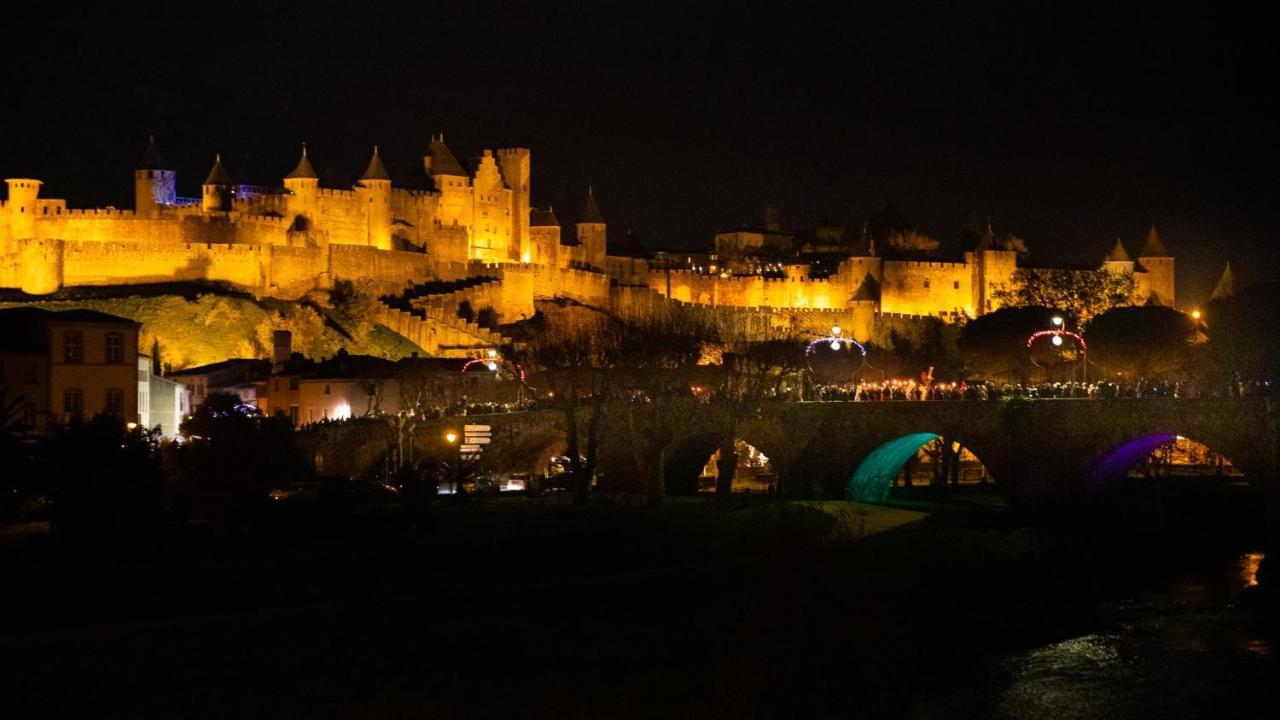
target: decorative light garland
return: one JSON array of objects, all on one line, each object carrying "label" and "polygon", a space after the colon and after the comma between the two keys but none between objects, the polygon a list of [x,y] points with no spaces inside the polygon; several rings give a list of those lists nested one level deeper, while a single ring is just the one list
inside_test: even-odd
[{"label": "decorative light garland", "polygon": [[1081,349],[1087,349],[1087,344],[1082,336],[1074,332],[1065,330],[1042,330],[1036,332],[1029,336],[1026,342],[1026,346],[1029,350],[1036,340],[1044,336],[1053,336],[1059,339],[1054,342],[1056,347],[1061,345],[1061,337],[1064,335],[1072,337]]},{"label": "decorative light garland", "polygon": [[510,365],[521,384],[525,384],[526,378],[526,373],[523,365],[517,362],[509,362],[499,358],[491,357],[489,358],[474,358],[466,362],[462,367],[459,373],[465,373],[473,366],[479,364],[485,365],[486,369],[492,372],[496,372],[501,364]]},{"label": "decorative light garland", "polygon": [[856,341],[848,338],[833,335],[824,337],[817,338],[807,343],[805,351],[806,356],[812,355],[819,345],[824,344],[828,344],[832,350],[838,351],[842,349],[842,345],[846,348],[856,348],[864,359],[867,354],[865,347]]}]

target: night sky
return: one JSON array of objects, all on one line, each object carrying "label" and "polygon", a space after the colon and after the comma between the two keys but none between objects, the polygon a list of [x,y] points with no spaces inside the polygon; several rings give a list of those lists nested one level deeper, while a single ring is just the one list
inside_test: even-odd
[{"label": "night sky", "polygon": [[113,6],[80,16],[44,8],[5,27],[5,95],[0,174],[41,177],[45,196],[67,198],[73,206],[132,205],[131,170],[152,131],[179,172],[179,194],[194,196],[217,151],[235,171],[275,181],[291,168],[304,139],[326,183],[350,184],[377,143],[392,174],[403,176],[438,131],[460,158],[487,148],[519,144],[533,149],[534,204],[554,206],[563,224],[575,221],[589,177],[614,233],[635,232],[650,247],[692,247],[709,243],[714,230],[760,219],[765,201],[781,203],[791,227],[805,227],[823,219],[855,225],[888,200],[955,254],[962,221],[974,211],[1026,238],[1036,262],[1093,263],[1121,236],[1133,253],[1153,221],[1178,259],[1180,305],[1202,301],[1227,258],[1243,283],[1277,272],[1274,84],[1269,23],[1217,3],[1177,17],[1156,6],[1125,12],[1044,6],[996,11],[890,3],[835,14],[794,3],[752,7],[639,4],[626,16],[599,2],[575,6],[474,2],[465,7],[330,13],[299,2],[277,11],[224,3],[149,5],[147,16],[125,17]]}]

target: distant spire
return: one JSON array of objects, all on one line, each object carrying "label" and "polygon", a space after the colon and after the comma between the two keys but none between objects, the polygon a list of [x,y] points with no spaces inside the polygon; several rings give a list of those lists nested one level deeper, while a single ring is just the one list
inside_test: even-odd
[{"label": "distant spire", "polygon": [[387,181],[391,180],[390,176],[380,158],[378,147],[376,144],[373,149],[373,154],[368,166],[360,179],[363,180],[383,180]]},{"label": "distant spire", "polygon": [[203,185],[208,185],[227,186],[233,184],[232,178],[222,165],[220,153],[215,155],[215,162]]},{"label": "distant spire", "polygon": [[861,234],[853,249],[852,257],[875,257],[875,252],[874,237],[870,232],[868,224],[864,222],[861,227]]},{"label": "distant spire", "polygon": [[975,251],[995,250],[999,249],[996,242],[996,238],[991,221],[988,219],[984,230],[975,248]]},{"label": "distant spire", "polygon": [[553,208],[549,207],[545,210],[536,208],[531,209],[530,227],[560,227],[560,223],[556,217]]},{"label": "distant spire", "polygon": [[1139,254],[1139,258],[1146,257],[1171,257],[1154,225],[1152,225],[1147,234],[1142,250]]},{"label": "distant spire", "polygon": [[1225,299],[1234,296],[1234,282],[1232,270],[1229,262],[1227,262],[1223,272],[1219,279],[1211,296],[1211,300]]},{"label": "distant spire", "polygon": [[1106,256],[1105,261],[1110,262],[1130,262],[1132,259],[1124,247],[1120,238],[1117,238],[1115,244],[1110,252]]},{"label": "distant spire", "polygon": [[141,158],[136,169],[141,170],[172,170],[172,168],[165,162],[160,154],[154,135],[150,135],[148,145]]},{"label": "distant spire", "polygon": [[308,158],[306,142],[302,143],[301,157],[296,167],[287,175],[285,179],[318,179],[318,176]]},{"label": "distant spire", "polygon": [[592,185],[589,182],[587,195],[579,224],[592,223],[605,224],[605,220],[596,200],[594,196]]}]

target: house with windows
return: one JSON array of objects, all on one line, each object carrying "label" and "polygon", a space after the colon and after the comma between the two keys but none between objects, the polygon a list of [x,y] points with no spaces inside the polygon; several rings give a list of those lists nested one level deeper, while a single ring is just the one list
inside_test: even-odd
[{"label": "house with windows", "polygon": [[33,430],[44,431],[54,424],[67,422],[74,417],[89,417],[101,413],[116,415],[128,422],[140,422],[137,338],[140,324],[134,321],[91,310],[78,309],[55,312],[36,308],[0,309],[0,390],[8,402],[20,397]]}]

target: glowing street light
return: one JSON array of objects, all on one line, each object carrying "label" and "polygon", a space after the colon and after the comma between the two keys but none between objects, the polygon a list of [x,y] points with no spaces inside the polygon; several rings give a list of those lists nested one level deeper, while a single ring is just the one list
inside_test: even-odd
[{"label": "glowing street light", "polygon": [[1202,316],[1202,312],[1198,309],[1194,309],[1191,313],[1191,317],[1196,320],[1200,320]]},{"label": "glowing street light", "polygon": [[[1051,321],[1054,326],[1058,328],[1062,327],[1064,323],[1063,316],[1056,315],[1052,317]],[[1056,342],[1055,345],[1061,344],[1060,342]]]},{"label": "glowing street light", "polygon": [[1051,340],[1052,344],[1056,347],[1062,346],[1063,342],[1062,336],[1058,334],[1053,335]]},{"label": "glowing street light", "polygon": [[447,443],[451,445],[456,443],[458,439],[458,434],[454,430],[450,430],[445,433],[444,437]]}]

